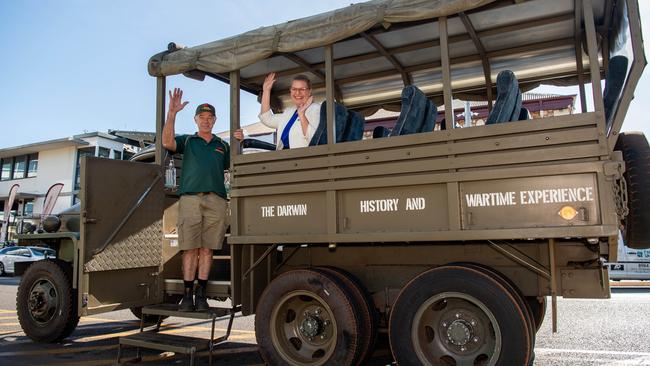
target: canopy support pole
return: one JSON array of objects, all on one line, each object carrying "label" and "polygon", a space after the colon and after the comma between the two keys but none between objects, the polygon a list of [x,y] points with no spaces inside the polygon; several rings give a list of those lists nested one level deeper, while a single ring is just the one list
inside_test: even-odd
[{"label": "canopy support pole", "polygon": [[438,18],[439,28],[442,72],[443,78],[443,87],[445,111],[445,121],[447,129],[451,129],[455,128],[452,100],[452,91],[450,71],[450,64],[448,44],[447,17],[442,17]]},{"label": "canopy support pole", "polygon": [[574,32],[577,74],[580,98],[581,100],[581,113],[587,113],[587,105],[585,87],[584,73],[583,66],[582,39],[581,14],[582,0],[575,0],[574,9],[575,7],[575,28]]},{"label": "canopy support pole", "polygon": [[156,129],[155,152],[155,164],[162,166],[164,162],[163,161],[163,152],[164,154],[162,143],[162,132],[165,122],[165,105],[166,79],[163,75],[162,77],[157,77],[156,102]]},{"label": "canopy support pole", "polygon": [[[240,128],[240,75],[239,70],[230,72],[230,148],[230,165],[229,169],[231,189],[235,186],[235,180],[233,167],[235,158],[240,154],[240,144],[238,140],[234,138],[234,132]],[[230,212],[231,216],[230,225],[230,234],[234,236],[240,235],[238,215],[239,207],[239,198],[231,197],[230,202]]]},{"label": "canopy support pole", "polygon": [[597,121],[599,125],[599,128],[604,134],[605,130],[605,121],[604,104],[601,83],[601,74],[598,59],[598,51],[595,24],[594,23],[594,17],[591,0],[583,0],[583,10],[587,41],[591,78],[593,101],[595,109]]}]

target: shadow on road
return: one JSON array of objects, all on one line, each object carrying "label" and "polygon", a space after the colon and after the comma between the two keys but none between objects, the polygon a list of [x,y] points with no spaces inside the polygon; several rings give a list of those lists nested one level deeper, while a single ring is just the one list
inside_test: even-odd
[{"label": "shadow on road", "polygon": [[0,277],[0,285],[19,285],[21,278],[22,277],[18,276],[5,275]]}]

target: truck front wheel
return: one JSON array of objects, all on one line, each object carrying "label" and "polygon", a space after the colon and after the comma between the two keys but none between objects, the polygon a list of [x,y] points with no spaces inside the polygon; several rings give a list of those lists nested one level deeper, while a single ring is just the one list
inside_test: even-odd
[{"label": "truck front wheel", "polygon": [[532,356],[533,341],[525,313],[510,292],[491,276],[477,269],[454,265],[441,267],[426,271],[409,282],[403,289],[394,303],[389,322],[390,345],[395,359],[399,365],[506,365],[521,366],[528,365]]},{"label": "truck front wheel", "polygon": [[72,288],[70,270],[65,262],[47,259],[36,262],[28,267],[24,274],[18,289],[16,301],[16,306],[19,322],[23,330],[28,337],[37,342],[57,342],[67,337],[74,331],[79,320],[77,310],[76,297]]}]

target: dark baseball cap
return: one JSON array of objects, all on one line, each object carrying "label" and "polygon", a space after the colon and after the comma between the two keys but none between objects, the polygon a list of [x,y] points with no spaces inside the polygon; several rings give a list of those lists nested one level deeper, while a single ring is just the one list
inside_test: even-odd
[{"label": "dark baseball cap", "polygon": [[214,116],[216,116],[215,108],[211,105],[207,103],[203,103],[205,104],[201,104],[196,108],[196,112],[195,115],[197,115],[203,112],[208,112],[212,114]]}]

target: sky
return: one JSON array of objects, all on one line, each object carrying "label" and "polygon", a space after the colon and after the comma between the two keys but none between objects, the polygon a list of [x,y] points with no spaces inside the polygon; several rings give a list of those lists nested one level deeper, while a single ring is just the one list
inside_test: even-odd
[{"label": "sky", "polygon": [[[351,0],[328,0],[310,1],[278,0],[160,1],[129,0],[99,1],[67,0],[0,0],[0,119],[0,149],[96,131],[118,130],[155,131],[155,98],[156,80],[147,74],[147,62],[151,56],[166,49],[167,44],[172,41],[189,46],[199,45],[255,29],[347,6]],[[208,101],[216,107],[218,118],[214,131],[228,130],[229,111],[228,100],[229,90],[226,84],[208,78],[202,83],[179,76],[167,78],[167,88],[179,87],[184,90],[184,100],[191,102],[177,118],[176,133],[191,133],[196,130],[192,119],[194,107]],[[644,104],[650,101],[650,77],[647,69],[640,81],[623,127],[624,131],[639,130],[650,136]],[[242,92],[242,125],[256,122],[259,105],[250,94]],[[647,33],[650,28],[650,0],[639,0],[642,24]],[[576,88],[544,88],[538,91],[575,95]]]}]

